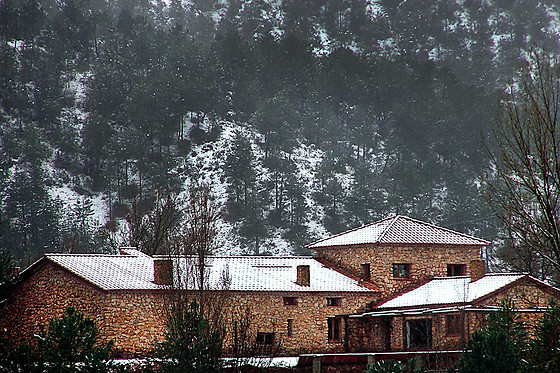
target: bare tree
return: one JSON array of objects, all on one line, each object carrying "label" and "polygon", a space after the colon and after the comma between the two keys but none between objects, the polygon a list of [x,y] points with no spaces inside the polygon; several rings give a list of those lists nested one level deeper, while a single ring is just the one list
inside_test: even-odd
[{"label": "bare tree", "polygon": [[517,80],[511,84],[499,110],[493,132],[494,143],[486,144],[490,154],[491,166],[487,177],[488,201],[509,233],[509,241],[510,263],[519,269],[527,271],[542,278],[550,278],[560,282],[560,212],[559,208],[560,188],[560,130],[558,120],[558,112],[560,105],[560,72],[557,60],[544,53],[533,51],[530,55]]},{"label": "bare tree", "polygon": [[[209,187],[203,184],[190,189],[184,209],[184,219],[181,223],[180,240],[174,245],[169,257],[175,264],[174,272],[176,277],[169,295],[166,299],[167,335],[166,341],[162,344],[166,356],[177,362],[178,366],[165,368],[171,370],[182,367],[194,372],[219,371],[222,363],[221,356],[226,353],[229,357],[227,364],[230,370],[237,371],[242,365],[250,363],[259,367],[270,365],[272,356],[276,353],[280,345],[278,341],[265,352],[257,340],[257,327],[253,321],[252,306],[237,301],[235,293],[230,291],[231,280],[227,265],[219,268],[212,255],[215,250],[217,229],[216,225],[220,215],[220,208],[214,201]],[[218,272],[221,268],[220,278],[209,284],[208,278],[210,270]],[[268,355],[268,359],[254,358],[264,353]],[[207,351],[201,355],[199,351]]]},{"label": "bare tree", "polygon": [[205,278],[206,258],[212,254],[215,248],[216,224],[220,217],[220,211],[213,199],[208,186],[203,185],[191,189],[190,191],[185,213],[186,219],[183,235],[184,239],[184,253],[189,256],[194,256],[196,259],[196,266],[198,270],[196,281],[198,289],[202,291],[206,290]]},{"label": "bare tree", "polygon": [[117,221],[111,221],[99,232],[100,238],[105,241],[115,250],[119,247],[125,246],[134,247],[148,255],[159,255],[172,253],[175,245],[179,241],[183,217],[182,210],[184,202],[182,198],[175,194],[158,191],[151,200],[142,200],[134,199],[127,214],[121,224]]},{"label": "bare tree", "polygon": [[190,190],[187,201],[183,209],[184,219],[180,225],[180,230],[168,253],[170,261],[175,264],[173,280],[166,302],[167,324],[166,340],[161,344],[164,356],[171,359],[165,369],[169,371],[212,372],[220,371],[223,342],[225,335],[225,319],[222,311],[225,306],[225,301],[219,293],[213,292],[207,283],[207,259],[213,253],[216,231],[216,222],[219,217],[219,210],[215,205],[208,187],[198,187]]}]

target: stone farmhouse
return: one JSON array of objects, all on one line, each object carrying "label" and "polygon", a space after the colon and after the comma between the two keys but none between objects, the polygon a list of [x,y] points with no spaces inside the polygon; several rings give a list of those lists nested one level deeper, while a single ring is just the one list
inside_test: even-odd
[{"label": "stone farmhouse", "polygon": [[512,300],[517,311],[521,313],[521,318],[529,327],[534,326],[534,322],[549,305],[551,299],[560,299],[560,291],[530,276],[521,274],[485,274],[481,270],[478,275],[436,278],[410,291],[382,303],[369,312],[349,316],[350,332],[349,351],[357,352],[366,351],[417,351],[426,350],[449,351],[459,351],[463,349],[471,333],[482,328],[485,324],[489,313],[498,311],[505,300]]},{"label": "stone farmhouse", "polygon": [[[153,258],[131,249],[123,249],[119,255],[48,254],[22,273],[22,281],[4,308],[0,327],[7,330],[9,338],[16,343],[31,342],[33,335],[41,332],[52,318],[60,316],[68,306],[73,306],[93,319],[98,327],[101,340],[113,340],[116,351],[124,357],[149,355],[156,341],[164,339],[166,312],[166,296],[170,292],[169,273],[192,272],[197,269],[183,258]],[[308,351],[342,351],[343,332],[342,319],[339,315],[367,309],[367,305],[380,298],[380,292],[371,286],[362,286],[357,279],[347,276],[309,257],[211,257],[206,259],[206,293],[217,293],[220,297],[219,302],[225,305],[222,311],[228,317],[237,312],[249,312],[254,330],[251,337],[266,350],[281,345],[279,353],[296,354]]]},{"label": "stone farmhouse", "polygon": [[[470,333],[484,322],[484,315],[494,311],[503,297],[523,301],[524,312],[536,314],[546,305],[550,297],[558,297],[558,290],[526,275],[485,275],[482,250],[489,242],[403,216],[395,216],[309,244],[307,248],[317,253],[312,257],[252,257],[248,256],[208,257],[202,271],[195,258],[175,257],[151,257],[130,248],[124,248],[116,255],[90,254],[48,254],[22,272],[16,288],[0,310],[0,327],[15,344],[33,341],[33,335],[41,332],[52,318],[59,317],[68,306],[73,306],[93,319],[99,328],[101,340],[113,340],[117,354],[124,357],[149,355],[156,342],[164,339],[167,298],[179,288],[196,295],[202,279],[204,294],[221,300],[222,312],[232,318],[242,312],[250,315],[251,327],[250,339],[265,352],[274,350],[279,354],[364,352],[459,348]],[[226,346],[231,346],[233,339],[230,335],[225,338]],[[198,279],[188,276],[193,272],[204,274]]]}]

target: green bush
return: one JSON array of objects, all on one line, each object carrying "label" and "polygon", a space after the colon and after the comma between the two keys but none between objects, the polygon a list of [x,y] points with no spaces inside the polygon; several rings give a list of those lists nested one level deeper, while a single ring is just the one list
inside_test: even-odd
[{"label": "green bush", "polygon": [[0,372],[23,372],[72,373],[76,372],[85,373],[96,373],[121,371],[125,368],[117,369],[110,358],[111,344],[105,345],[97,345],[98,331],[93,321],[89,318],[78,312],[74,308],[68,307],[62,317],[51,321],[46,335],[37,337],[37,352],[25,344],[8,353],[5,340],[2,346],[2,352],[0,362]]},{"label": "green bush", "polygon": [[363,373],[400,373],[404,372],[402,364],[396,361],[388,360],[382,360],[384,361],[379,361],[369,365]]},{"label": "green bush", "polygon": [[204,316],[201,308],[195,300],[185,305],[176,303],[171,311],[167,324],[166,338],[159,348],[164,364],[163,370],[167,372],[212,373],[220,372],[222,368],[221,354],[222,346],[222,338],[218,330],[212,330]]},{"label": "green bush", "polygon": [[460,361],[459,368],[459,373],[510,373],[519,371],[526,342],[527,336],[522,324],[511,300],[505,300],[502,305],[500,310],[489,315],[487,325],[484,329],[474,332],[468,342],[467,346],[467,350]]},{"label": "green bush", "polygon": [[539,322],[536,327],[534,339],[529,343],[528,360],[524,371],[533,373],[546,372],[560,372],[560,308],[557,303],[551,302],[549,310],[545,313]]}]

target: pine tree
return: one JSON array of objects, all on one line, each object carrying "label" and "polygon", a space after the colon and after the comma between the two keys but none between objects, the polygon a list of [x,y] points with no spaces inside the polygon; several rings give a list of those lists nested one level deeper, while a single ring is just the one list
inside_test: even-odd
[{"label": "pine tree", "polygon": [[3,232],[1,236],[3,247],[10,247],[15,259],[34,259],[57,246],[60,238],[58,223],[58,216],[56,203],[52,200],[45,187],[42,171],[34,167],[28,169],[20,167],[16,172],[13,179],[8,188],[2,223]]},{"label": "pine tree", "polygon": [[529,344],[528,363],[524,371],[537,373],[540,372],[556,372],[560,371],[560,308],[558,304],[552,301],[549,306],[549,308],[543,315],[536,326],[536,331],[534,337]]},{"label": "pine tree", "polygon": [[496,373],[517,372],[521,366],[521,362],[526,345],[526,340],[527,336],[522,323],[519,319],[520,315],[515,309],[511,299],[507,299],[502,302],[500,310],[490,314],[488,318],[487,326],[480,331],[475,331],[472,335],[468,342],[466,351],[460,361],[459,368],[459,372],[464,373]]}]

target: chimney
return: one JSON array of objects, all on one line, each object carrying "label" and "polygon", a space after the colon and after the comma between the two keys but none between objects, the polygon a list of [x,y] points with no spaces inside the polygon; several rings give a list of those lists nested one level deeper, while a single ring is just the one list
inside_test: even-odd
[{"label": "chimney", "polygon": [[122,246],[118,248],[118,250],[120,255],[131,255],[130,249],[131,250],[137,251],[137,247],[127,246]]},{"label": "chimney", "polygon": [[300,265],[298,266],[297,267],[297,275],[296,284],[300,285],[301,286],[310,286],[310,266],[308,265]]},{"label": "chimney", "polygon": [[171,286],[173,281],[173,263],[171,259],[154,259],[153,263],[154,267],[154,283],[158,285],[164,285]]},{"label": "chimney", "polygon": [[470,263],[470,272],[471,282],[477,281],[485,276],[485,261],[480,259],[476,260],[472,260]]}]

